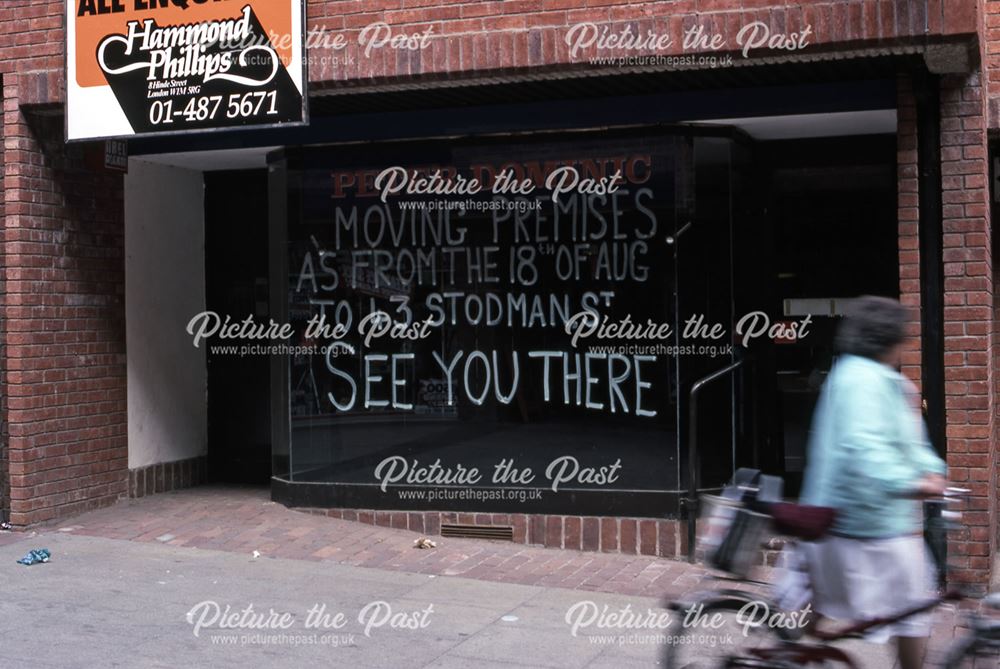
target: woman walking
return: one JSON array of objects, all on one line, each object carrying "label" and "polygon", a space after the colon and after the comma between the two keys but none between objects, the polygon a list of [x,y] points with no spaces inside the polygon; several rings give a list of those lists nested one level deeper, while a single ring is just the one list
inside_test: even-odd
[{"label": "woman walking", "polygon": [[[857,299],[838,330],[835,346],[839,355],[822,389],[813,422],[801,503],[836,508],[838,517],[828,538],[804,546],[813,593],[813,609],[823,617],[856,622],[895,612],[924,601],[932,587],[932,571],[923,537],[923,514],[919,497],[943,493],[945,465],[929,445],[913,385],[897,370],[903,348],[906,310],[897,300],[868,296]],[[922,664],[930,629],[930,615],[926,613],[877,630],[869,640],[882,643],[895,637],[901,669],[918,669]]]}]

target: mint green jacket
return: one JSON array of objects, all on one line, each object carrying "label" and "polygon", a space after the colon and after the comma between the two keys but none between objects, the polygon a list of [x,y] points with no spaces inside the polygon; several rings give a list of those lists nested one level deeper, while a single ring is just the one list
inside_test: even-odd
[{"label": "mint green jacket", "polygon": [[890,538],[918,532],[924,527],[920,502],[907,497],[922,476],[933,473],[945,474],[945,464],[930,447],[922,419],[908,396],[915,389],[907,379],[891,367],[864,357],[846,355],[838,359],[823,386],[814,416],[801,502],[805,504],[833,507],[839,511],[832,531],[839,535],[857,538]]}]

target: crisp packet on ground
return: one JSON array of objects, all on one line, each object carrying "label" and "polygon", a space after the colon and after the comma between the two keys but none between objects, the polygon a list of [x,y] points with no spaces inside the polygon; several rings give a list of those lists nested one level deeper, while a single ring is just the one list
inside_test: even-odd
[{"label": "crisp packet on ground", "polygon": [[49,561],[51,556],[50,551],[44,548],[31,551],[17,562],[21,564],[29,566],[38,563],[45,563]]}]

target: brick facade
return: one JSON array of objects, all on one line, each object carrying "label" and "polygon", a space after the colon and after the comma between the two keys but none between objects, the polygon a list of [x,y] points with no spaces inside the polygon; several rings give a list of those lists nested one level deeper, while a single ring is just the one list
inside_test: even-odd
[{"label": "brick facade", "polygon": [[86,146],[65,146],[60,116],[38,113],[17,105],[23,79],[9,74],[4,79],[5,108],[4,253],[5,389],[8,438],[11,521],[16,526],[31,525],[115,502],[126,490],[127,460],[125,397],[123,211],[122,176],[88,164]]},{"label": "brick facade", "polygon": [[[611,49],[598,52],[596,45],[573,56],[564,38],[568,26],[589,21],[614,32],[629,24],[639,34],[668,32],[674,36],[698,22],[733,45],[740,27],[756,20],[792,33],[809,24],[813,29],[813,44],[819,47],[851,45],[856,46],[925,40],[927,36],[952,36],[973,34],[977,32],[978,0],[806,0],[797,2],[777,0],[674,0],[624,3],[619,0],[489,0],[481,2],[448,2],[429,0],[341,0],[308,3],[308,25],[344,34],[350,46],[343,52],[347,65],[317,58],[311,65],[310,79],[321,85],[344,81],[357,86],[375,81],[408,81],[417,76],[429,79],[481,74],[488,71],[512,72],[525,68],[550,68],[554,66],[587,66],[591,56],[620,56],[626,52]],[[399,55],[384,49],[376,58],[365,58],[356,40],[363,27],[381,20],[403,33],[420,33],[429,27],[448,40],[435,40],[431,49]],[[657,52],[665,55],[682,53],[678,39],[674,48]]]},{"label": "brick facade", "polygon": [[[985,585],[997,537],[996,484],[996,351],[988,167],[987,129],[1000,128],[1000,0],[803,0],[681,0],[625,3],[615,0],[521,0],[458,2],[427,0],[309,0],[307,26],[345,35],[350,46],[340,54],[337,66],[319,50],[310,54],[310,80],[315,88],[427,82],[587,68],[594,49],[572,55],[564,39],[568,27],[579,22],[677,35],[697,21],[732,42],[739,27],[755,19],[789,32],[811,24],[813,51],[945,41],[984,33],[982,58],[984,74],[946,76],[941,89],[948,459],[954,479],[968,483],[975,495],[969,539],[956,545],[956,557],[966,582]],[[3,83],[3,237],[0,243],[0,512],[20,526],[36,524],[149,491],[150,472],[128,473],[126,437],[122,177],[87,162],[93,147],[64,145],[58,104],[64,99],[63,2],[9,0],[0,6],[0,73]],[[524,542],[678,555],[678,528],[646,520],[540,516],[523,519]],[[918,220],[915,118],[909,81],[899,80],[899,231],[900,291],[906,303],[919,308]],[[436,39],[428,50],[400,53],[385,50],[368,59],[355,42],[361,28],[383,20],[396,32],[415,33],[431,28]],[[920,349],[907,352],[906,372],[919,381]],[[427,514],[406,514],[405,523],[434,524]],[[152,491],[160,490],[154,469]]]},{"label": "brick facade", "polygon": [[910,309],[911,320],[908,326],[909,341],[902,360],[902,371],[919,388],[921,384],[921,345],[920,302],[919,204],[918,159],[916,105],[913,90],[913,83],[909,75],[899,75],[897,82],[897,190],[899,249],[899,283],[900,301]]},{"label": "brick facade", "polygon": [[158,493],[173,491],[193,487],[207,482],[207,458],[202,456],[187,459],[155,464],[144,467],[130,469],[128,473],[128,497],[133,498],[139,498]]},{"label": "brick facade", "polygon": [[[6,385],[6,340],[7,320],[0,315],[0,522],[8,522],[10,510],[9,462],[8,449],[7,400]],[[6,277],[4,272],[0,271],[0,309],[2,309],[2,297],[6,292]],[[6,267],[6,246],[0,242],[0,268]],[[0,217],[4,217],[4,197],[0,196]],[[4,163],[5,150],[0,146],[0,168]],[[2,80],[0,80],[0,89],[2,89]]]},{"label": "brick facade", "polygon": [[303,509],[299,511],[378,526],[409,530],[432,536],[440,535],[442,524],[511,527],[513,543],[585,551],[680,558],[687,556],[686,525],[683,521],[642,518],[630,518],[503,513],[466,513],[429,511],[423,512],[351,509]]},{"label": "brick facade", "polygon": [[943,78],[941,97],[942,127],[942,165],[945,299],[945,371],[949,475],[974,491],[966,522],[971,526],[969,541],[956,544],[955,562],[966,569],[965,578],[984,585],[989,578],[991,547],[995,542],[996,529],[994,449],[995,425],[995,395],[991,392],[995,364],[993,346],[993,300],[991,228],[989,214],[987,141],[981,80],[977,73],[966,77],[952,76]]},{"label": "brick facade", "polygon": [[[1000,130],[1000,3],[996,0],[986,0],[983,4],[980,32],[984,37],[979,44],[985,80],[982,105],[985,109],[986,133],[981,139],[988,143],[984,149],[986,160],[995,159],[997,152],[995,141]],[[991,331],[993,348],[987,359],[993,363],[993,377],[987,381],[993,403],[987,408],[992,422],[989,431],[985,431],[992,446],[987,452],[987,457],[980,456],[980,460],[988,462],[990,474],[984,481],[986,489],[992,498],[988,508],[993,515],[989,533],[990,549],[986,561],[992,560],[1000,543],[1000,518],[998,518],[997,501],[1000,497],[997,492],[997,470],[1000,465],[1000,451],[997,447],[1000,428],[1000,420],[997,416],[997,399],[1000,395],[1000,376],[996,371],[1000,361],[1000,303],[994,292],[991,305],[993,318]],[[986,163],[983,174],[987,177],[985,193],[978,193],[977,204],[985,199],[986,205],[987,253],[992,261],[991,252],[995,247],[992,238],[992,222],[997,219],[991,209],[996,206],[995,188],[990,181],[990,165]],[[1000,269],[991,264],[990,275],[992,287],[1000,278]],[[977,157],[980,149],[978,145],[970,148]],[[982,541],[982,531],[974,537]],[[989,139],[995,140],[990,152]]]},{"label": "brick facade", "polygon": [[983,9],[981,32],[986,38],[982,41],[982,52],[983,70],[985,74],[987,86],[987,93],[988,127],[992,130],[1000,129],[1000,0],[986,0],[982,3]]},{"label": "brick facade", "polygon": [[[996,400],[998,387],[995,376],[997,332],[995,314],[990,213],[987,108],[991,103],[984,88],[981,74],[949,75],[941,79],[941,163],[943,222],[945,373],[947,457],[950,478],[973,491],[966,519],[969,526],[966,536],[953,544],[949,562],[956,568],[955,577],[978,591],[988,586],[998,530],[996,502],[997,436]],[[916,115],[911,80],[899,78],[897,146],[900,283],[901,301],[916,308],[920,306],[919,217]],[[919,385],[921,356],[918,343],[904,354],[904,371]],[[919,319],[912,324],[912,333],[920,332]]]}]

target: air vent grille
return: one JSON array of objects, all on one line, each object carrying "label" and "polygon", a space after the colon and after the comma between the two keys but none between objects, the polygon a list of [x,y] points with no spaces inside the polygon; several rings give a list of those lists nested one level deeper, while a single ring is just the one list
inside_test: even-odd
[{"label": "air vent grille", "polygon": [[465,538],[495,540],[508,541],[513,541],[513,526],[486,525],[446,524],[441,524],[441,536],[451,538]]}]

